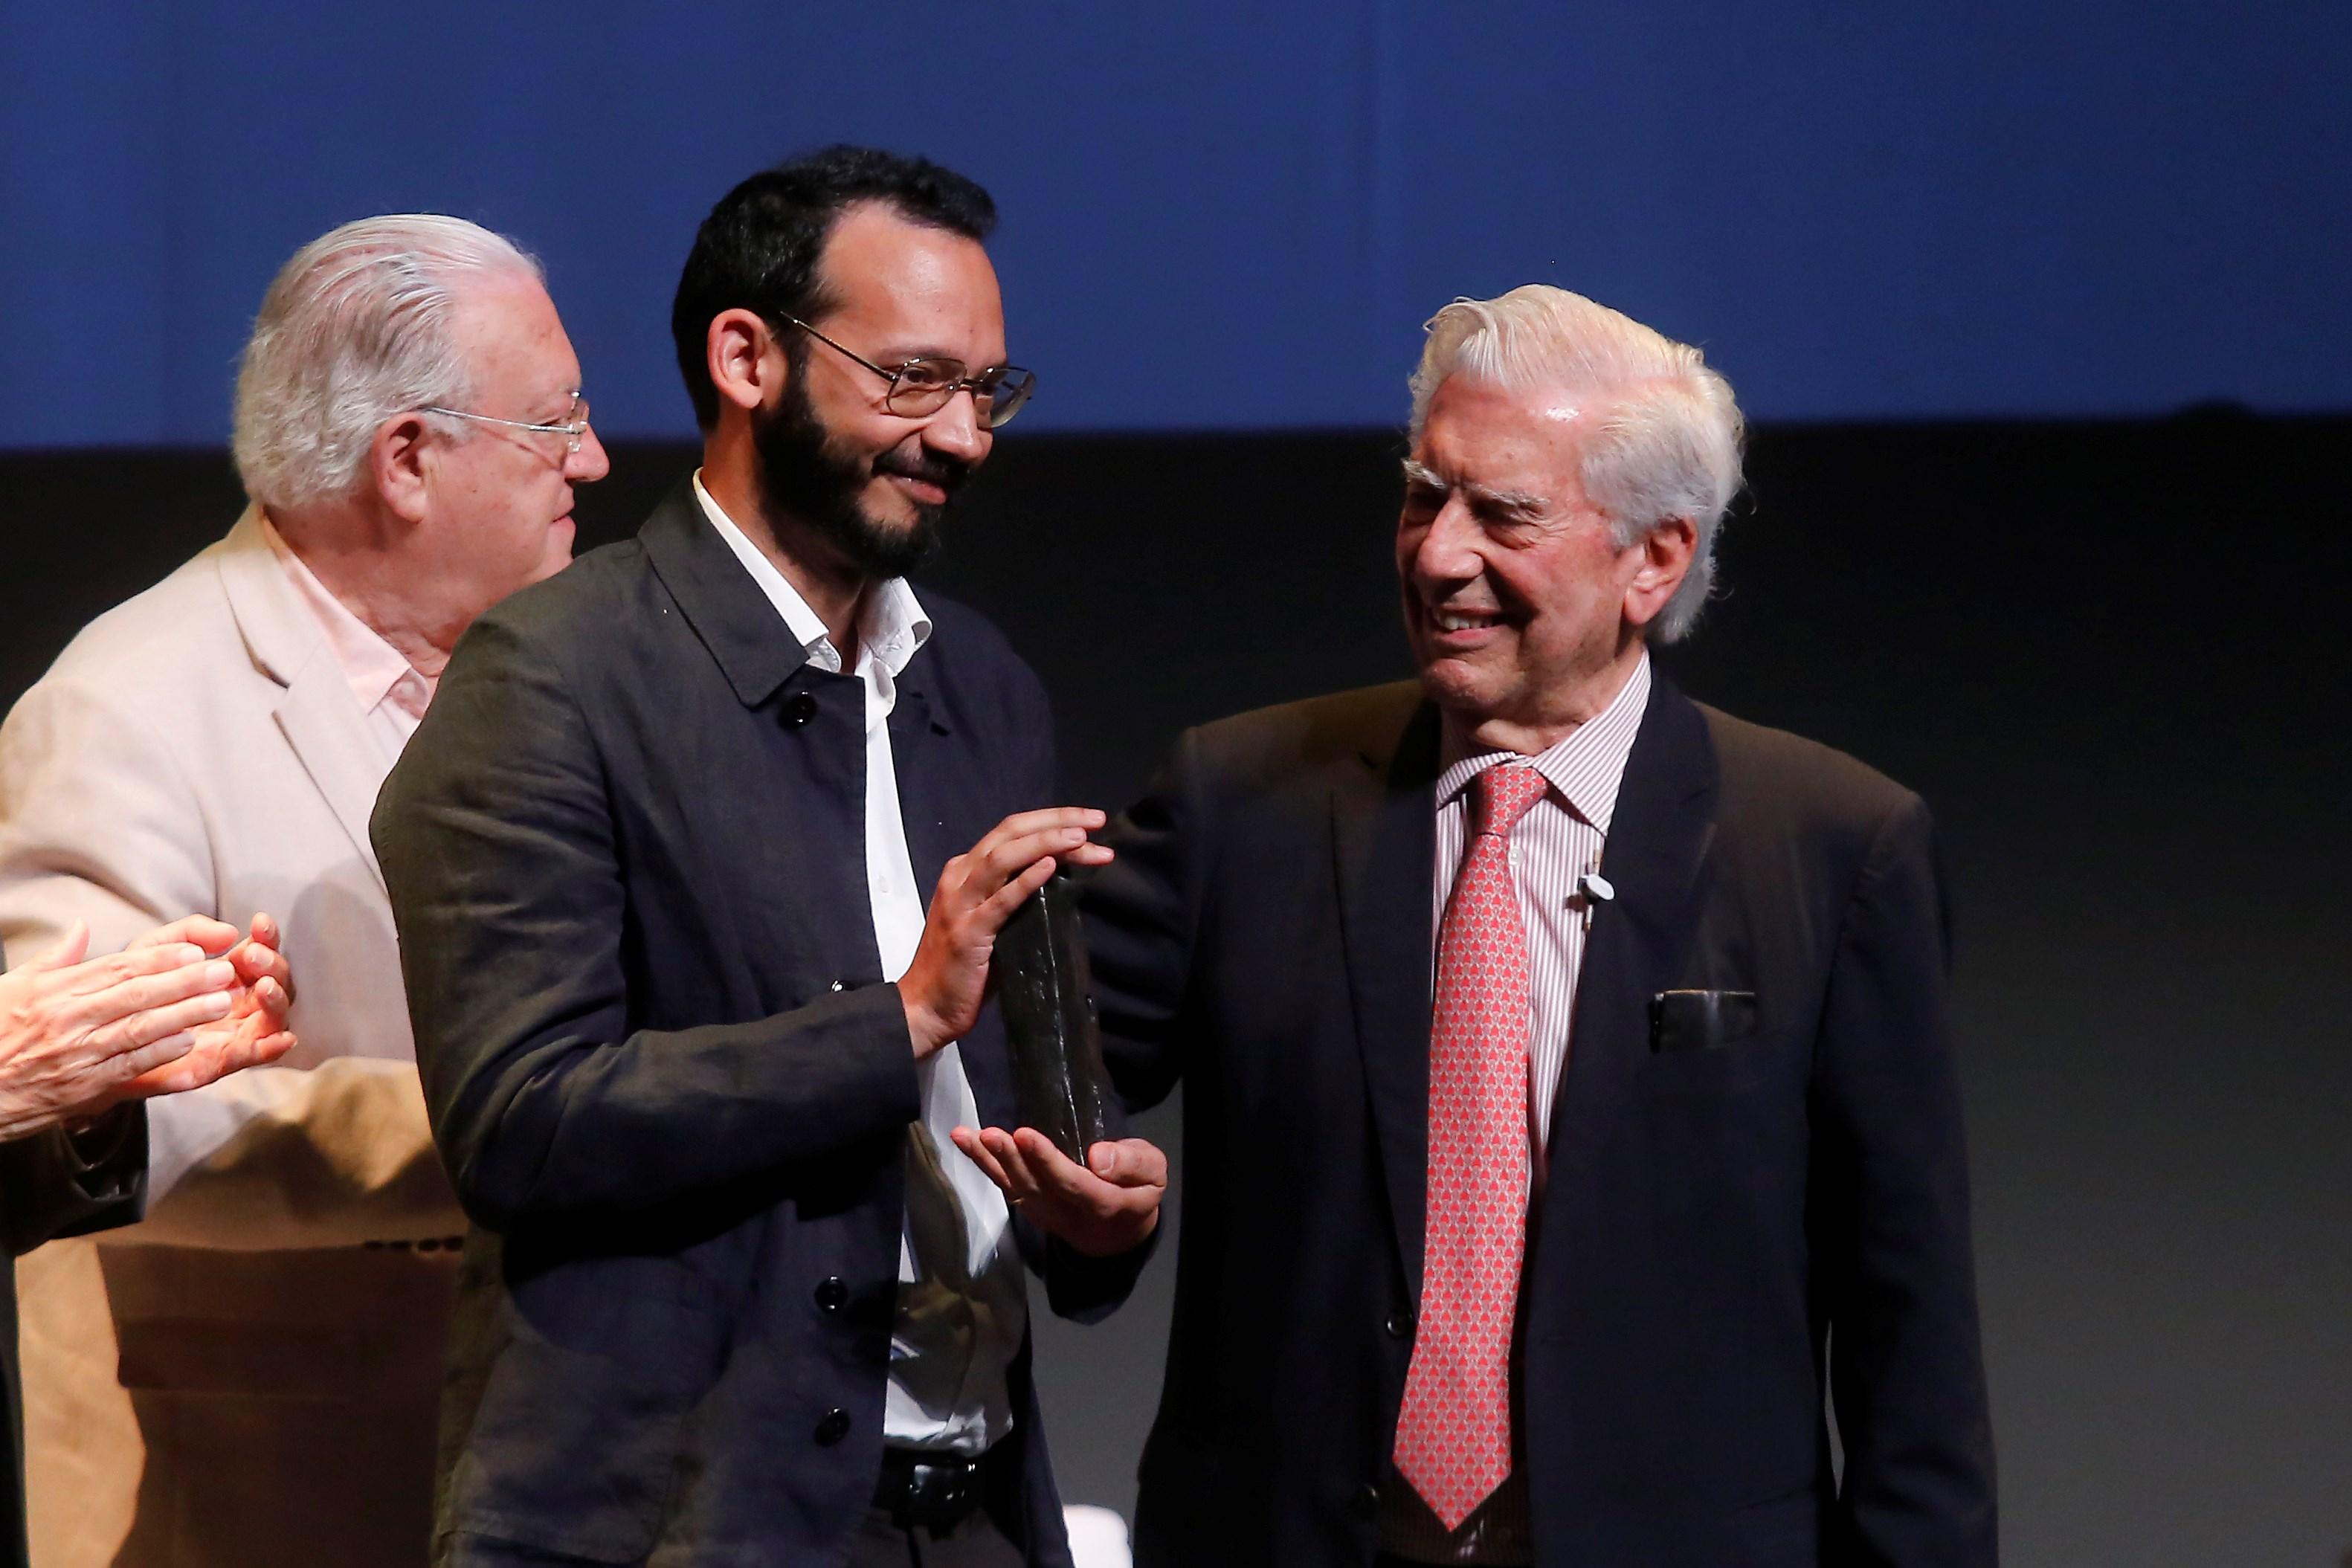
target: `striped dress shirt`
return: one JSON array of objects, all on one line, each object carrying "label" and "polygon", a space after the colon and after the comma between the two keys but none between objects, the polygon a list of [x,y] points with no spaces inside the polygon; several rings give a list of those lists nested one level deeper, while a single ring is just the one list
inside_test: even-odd
[{"label": "striped dress shirt", "polygon": [[1599,871],[1626,762],[1646,706],[1652,678],[1646,652],[1623,686],[1604,710],[1543,753],[1529,759],[1510,752],[1470,750],[1448,731],[1444,767],[1437,784],[1432,933],[1442,930],[1444,909],[1467,847],[1469,785],[1488,767],[1525,761],[1545,776],[1551,786],[1511,832],[1509,858],[1527,939],[1531,1011],[1528,1072],[1532,1179],[1540,1191],[1552,1105],[1568,1061],[1572,1014],[1585,946],[1588,911],[1579,879]]},{"label": "striped dress shirt", "polygon": [[[1530,1204],[1539,1199],[1546,1176],[1549,1120],[1569,1058],[1573,1011],[1586,943],[1588,901],[1579,883],[1587,873],[1599,873],[1627,760],[1646,708],[1652,680],[1647,652],[1607,707],[1549,749],[1530,758],[1511,752],[1477,749],[1448,725],[1435,795],[1435,848],[1433,881],[1433,949],[1467,845],[1469,785],[1486,768],[1524,761],[1543,774],[1550,786],[1510,834],[1509,859],[1527,941],[1530,1013],[1528,1067]],[[1524,1563],[1531,1561],[1525,1476],[1517,1470],[1459,1530],[1449,1533],[1407,1484],[1386,1492],[1379,1521],[1382,1551],[1413,1561],[1435,1563]],[[1518,1370],[1513,1365],[1515,1427]]]}]

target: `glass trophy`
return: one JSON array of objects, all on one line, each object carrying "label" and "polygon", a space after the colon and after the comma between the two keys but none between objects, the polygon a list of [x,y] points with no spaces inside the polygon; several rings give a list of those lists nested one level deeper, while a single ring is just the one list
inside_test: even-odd
[{"label": "glass trophy", "polygon": [[1106,1136],[1106,1110],[1111,1095],[1105,1069],[1075,883],[1059,872],[1009,918],[994,946],[1000,1009],[1005,1025],[1020,1122],[1045,1134],[1066,1156],[1083,1166],[1087,1147]]}]

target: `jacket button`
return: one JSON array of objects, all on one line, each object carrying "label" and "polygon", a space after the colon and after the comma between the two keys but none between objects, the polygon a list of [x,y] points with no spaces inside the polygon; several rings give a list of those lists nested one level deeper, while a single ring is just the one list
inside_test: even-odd
[{"label": "jacket button", "polygon": [[1381,1498],[1381,1490],[1375,1483],[1366,1482],[1357,1490],[1350,1500],[1351,1511],[1360,1519],[1370,1521],[1377,1517]]},{"label": "jacket button", "polygon": [[828,988],[831,993],[842,993],[847,989],[846,982],[837,978],[830,982]]},{"label": "jacket button", "polygon": [[784,703],[779,715],[784,726],[791,728],[797,728],[805,726],[816,716],[818,709],[816,699],[810,694],[804,692],[794,695]]},{"label": "jacket button", "polygon": [[848,1290],[845,1281],[836,1275],[825,1278],[815,1289],[814,1301],[819,1307],[828,1312],[838,1312],[845,1303],[848,1298]]},{"label": "jacket button", "polygon": [[1401,1340],[1408,1338],[1412,1334],[1414,1326],[1413,1315],[1409,1309],[1401,1309],[1392,1312],[1386,1318],[1384,1325],[1386,1333],[1392,1338]]},{"label": "jacket button", "polygon": [[814,1435],[816,1442],[823,1446],[834,1446],[842,1441],[849,1432],[852,1420],[845,1410],[835,1408],[828,1411],[816,1425]]}]

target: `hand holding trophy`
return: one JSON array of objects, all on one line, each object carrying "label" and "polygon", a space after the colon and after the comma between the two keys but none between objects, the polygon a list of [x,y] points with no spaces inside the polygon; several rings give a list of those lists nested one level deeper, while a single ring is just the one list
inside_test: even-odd
[{"label": "hand holding trophy", "polygon": [[992,963],[1013,1071],[1020,1131],[957,1129],[955,1142],[1034,1224],[1089,1256],[1114,1256],[1141,1243],[1155,1228],[1168,1176],[1165,1154],[1145,1140],[1108,1138],[1112,1093],[1102,1056],[1074,883],[1058,874],[1040,886],[1008,919],[997,938]]}]

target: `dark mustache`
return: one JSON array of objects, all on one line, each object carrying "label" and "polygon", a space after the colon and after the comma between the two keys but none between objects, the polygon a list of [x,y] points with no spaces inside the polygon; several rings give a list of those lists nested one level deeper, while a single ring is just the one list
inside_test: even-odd
[{"label": "dark mustache", "polygon": [[875,468],[879,473],[936,485],[950,497],[966,483],[971,475],[972,465],[961,461],[936,457],[908,457],[892,450],[875,459]]}]

